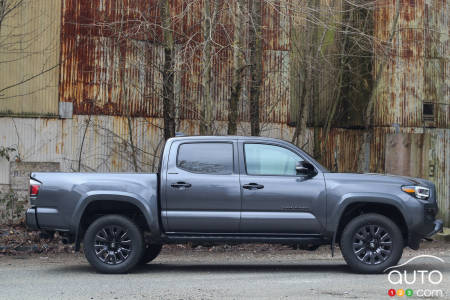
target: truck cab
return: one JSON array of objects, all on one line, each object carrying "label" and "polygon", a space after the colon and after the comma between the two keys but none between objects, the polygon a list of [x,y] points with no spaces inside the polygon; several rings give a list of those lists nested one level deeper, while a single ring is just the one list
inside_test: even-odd
[{"label": "truck cab", "polygon": [[307,154],[290,144],[278,140],[255,138],[201,137],[197,138],[181,138],[169,141],[164,154],[161,176],[161,206],[162,224],[167,234],[205,234],[272,235],[276,236],[291,235],[319,235],[323,233],[326,225],[326,192],[322,166],[310,164],[311,170],[306,169],[302,172],[297,172],[298,163],[309,162]]}]

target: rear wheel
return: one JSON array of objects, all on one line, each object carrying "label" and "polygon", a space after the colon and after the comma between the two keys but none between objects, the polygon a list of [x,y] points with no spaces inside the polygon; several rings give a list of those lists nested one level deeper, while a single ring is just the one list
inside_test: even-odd
[{"label": "rear wheel", "polygon": [[143,255],[139,264],[141,264],[143,265],[148,263],[155,259],[160,253],[162,248],[162,245],[154,244],[149,244],[145,246]]},{"label": "rear wheel", "polygon": [[383,215],[375,214],[365,214],[355,218],[347,224],[342,234],[340,243],[343,256],[346,261],[353,270],[360,273],[381,273],[387,268],[396,264],[401,257],[403,251],[404,243],[402,233],[396,224],[391,220]]},{"label": "rear wheel", "polygon": [[120,215],[108,215],[99,218],[90,225],[85,234],[84,239],[84,253],[89,263],[98,271],[102,273],[123,273],[128,271],[135,266],[141,259],[143,254],[144,244],[142,233],[138,226],[132,220]]}]

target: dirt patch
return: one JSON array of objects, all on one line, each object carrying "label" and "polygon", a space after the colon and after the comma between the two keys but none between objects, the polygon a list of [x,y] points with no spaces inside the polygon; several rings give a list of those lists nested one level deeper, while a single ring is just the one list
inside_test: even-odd
[{"label": "dirt patch", "polygon": [[63,245],[58,234],[56,234],[53,240],[39,238],[39,232],[31,231],[27,230],[24,224],[19,224],[15,225],[4,225],[0,226],[0,254],[9,255],[13,255],[27,253],[73,253],[73,245]]}]

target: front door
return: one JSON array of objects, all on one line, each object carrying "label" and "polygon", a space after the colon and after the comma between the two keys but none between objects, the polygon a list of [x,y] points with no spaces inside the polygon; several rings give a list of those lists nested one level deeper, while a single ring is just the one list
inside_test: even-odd
[{"label": "front door", "polygon": [[174,142],[170,150],[165,187],[165,204],[162,213],[163,219],[167,225],[167,232],[180,233],[237,233],[239,229],[241,201],[239,182],[239,176],[236,143],[228,141],[206,142],[190,142]]},{"label": "front door", "polygon": [[297,175],[296,168],[297,162],[304,160],[300,153],[291,148],[281,145],[250,142],[239,142],[240,155],[243,159],[240,179],[242,196],[241,233],[278,234],[319,234],[323,228],[326,196],[323,174],[319,171],[315,176]]}]

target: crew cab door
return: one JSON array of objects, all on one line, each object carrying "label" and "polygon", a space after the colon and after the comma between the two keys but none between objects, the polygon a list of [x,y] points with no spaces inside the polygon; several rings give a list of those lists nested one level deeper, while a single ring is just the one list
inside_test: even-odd
[{"label": "crew cab door", "polygon": [[162,217],[167,233],[237,233],[239,229],[241,203],[237,151],[237,145],[234,141],[226,140],[219,140],[209,141],[189,139],[185,141],[176,141],[171,145],[166,172],[165,185],[165,193],[162,205]]},{"label": "crew cab door", "polygon": [[297,175],[296,164],[304,159],[298,149],[286,145],[261,143],[250,140],[239,142],[239,150],[241,161],[241,174],[240,179],[242,198],[242,208],[240,233],[279,234],[320,234],[325,224],[326,194],[323,175],[320,171],[315,176]]}]

